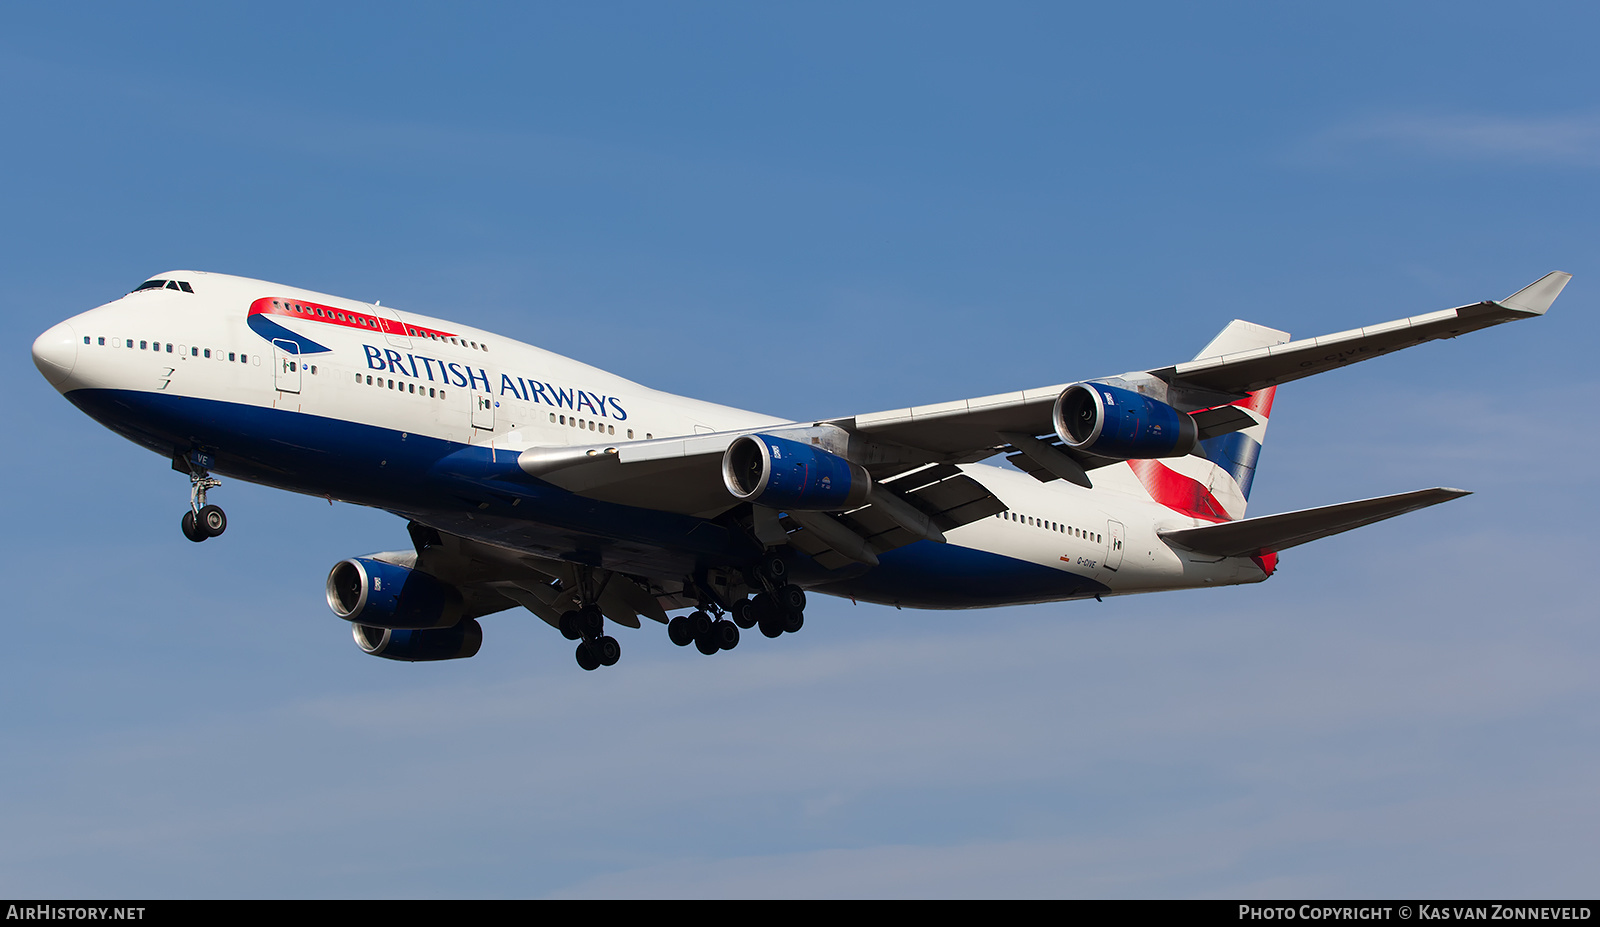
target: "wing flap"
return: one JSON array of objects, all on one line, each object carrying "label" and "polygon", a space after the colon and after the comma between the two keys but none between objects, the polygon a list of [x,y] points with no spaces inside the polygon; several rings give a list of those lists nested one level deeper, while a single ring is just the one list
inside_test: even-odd
[{"label": "wing flap", "polygon": [[[819,519],[824,519],[860,538],[875,554],[909,545],[924,538],[908,528],[879,505],[870,504],[838,516],[821,513],[788,514],[782,521],[790,545],[811,557],[826,569],[836,569],[863,560],[858,551],[847,551],[823,536],[828,524],[818,524]],[[949,464],[934,464],[906,474],[884,484],[929,519],[938,528],[946,531],[1004,511],[1007,507],[975,480]]]},{"label": "wing flap", "polygon": [[1286,513],[1192,528],[1161,530],[1159,535],[1171,544],[1199,553],[1221,556],[1243,556],[1283,550],[1468,495],[1468,491],[1441,487],[1355,501]]}]

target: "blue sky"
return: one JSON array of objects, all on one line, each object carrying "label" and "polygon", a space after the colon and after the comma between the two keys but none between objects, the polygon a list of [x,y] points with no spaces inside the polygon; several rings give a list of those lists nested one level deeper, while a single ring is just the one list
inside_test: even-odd
[{"label": "blue sky", "polygon": [[[255,10],[209,4],[9,5],[0,11],[0,264],[5,270],[6,416],[4,586],[9,599],[0,670],[0,894],[61,897],[892,896],[1592,896],[1600,863],[1600,642],[1592,596],[1597,322],[1600,90],[1592,65],[1597,16],[1587,5],[1369,4],[1084,5],[816,4],[285,4]],[[384,514],[227,482],[228,535],[197,547],[177,531],[188,488],[166,463],[84,418],[37,376],[25,349],[48,326],[175,267],[243,274],[460,319],[686,394],[805,419],[979,395],[1185,360],[1235,316],[1309,336],[1508,294],[1553,268],[1576,275],[1551,315],[1337,372],[1281,390],[1251,505],[1258,514],[1442,484],[1476,490],[1469,498],[1290,552],[1263,586],[979,612],[905,612],[814,597],[804,632],[705,659],[648,629],[626,634],[616,670],[578,672],[568,643],[531,616],[496,615],[474,660],[416,667],[364,657],[321,599],[325,571],[341,557],[404,545],[403,524]]]}]

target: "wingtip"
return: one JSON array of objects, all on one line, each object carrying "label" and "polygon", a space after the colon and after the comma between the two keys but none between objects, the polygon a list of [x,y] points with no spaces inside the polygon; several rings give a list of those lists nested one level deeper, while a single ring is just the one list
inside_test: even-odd
[{"label": "wingtip", "polygon": [[1538,280],[1501,301],[1501,305],[1520,311],[1541,315],[1547,311],[1573,276],[1569,273],[1554,271],[1542,277]]}]

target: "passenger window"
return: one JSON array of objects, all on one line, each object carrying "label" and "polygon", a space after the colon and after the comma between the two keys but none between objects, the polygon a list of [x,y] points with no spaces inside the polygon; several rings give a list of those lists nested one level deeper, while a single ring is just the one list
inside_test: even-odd
[{"label": "passenger window", "polygon": [[148,350],[148,342],[143,340],[142,339],[139,343],[140,350]]},{"label": "passenger window", "polygon": [[196,347],[190,347],[190,356],[197,357],[199,353],[199,349]]},{"label": "passenger window", "polygon": [[212,357],[212,353],[210,348],[206,348],[204,351],[204,357],[208,359]]},{"label": "passenger window", "polygon": [[101,335],[98,339],[98,344],[103,347],[106,343],[106,339]]}]

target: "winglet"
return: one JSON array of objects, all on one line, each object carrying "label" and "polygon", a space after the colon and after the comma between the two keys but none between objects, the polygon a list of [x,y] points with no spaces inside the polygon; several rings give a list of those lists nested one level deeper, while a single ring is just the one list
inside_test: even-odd
[{"label": "winglet", "polygon": [[1559,295],[1564,287],[1571,278],[1571,274],[1557,271],[1549,273],[1535,282],[1500,301],[1500,305],[1519,311],[1540,315],[1544,314]]}]

